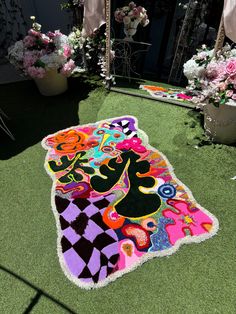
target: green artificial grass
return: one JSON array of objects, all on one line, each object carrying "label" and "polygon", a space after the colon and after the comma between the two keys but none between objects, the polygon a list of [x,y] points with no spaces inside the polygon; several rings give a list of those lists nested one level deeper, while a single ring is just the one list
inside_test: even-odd
[{"label": "green artificial grass", "polygon": [[[199,244],[192,244],[181,247],[177,253],[169,257],[154,259],[105,287],[98,290],[85,291],[75,286],[64,275],[60,267],[56,251],[56,227],[50,201],[52,183],[43,166],[46,152],[42,148],[39,141],[46,134],[74,124],[79,121],[70,93],[54,98],[40,98],[36,91],[32,92],[25,86],[0,86],[0,94],[8,104],[6,109],[14,115],[14,109],[9,108],[18,105],[18,97],[24,97],[28,111],[22,107],[23,114],[13,118],[11,124],[17,138],[17,144],[9,144],[10,140],[2,135],[1,156],[4,160],[0,161],[1,183],[0,208],[0,264],[17,274],[49,295],[35,300],[32,313],[39,314],[50,313],[69,313],[62,305],[69,307],[72,313],[98,314],[189,313],[235,313],[236,277],[236,254],[235,250],[236,234],[236,220],[235,201],[236,181],[230,180],[236,173],[236,148],[222,145],[202,145],[202,129],[197,115],[186,109],[149,100],[112,93],[108,95],[100,88],[94,90],[86,85],[87,89],[82,96],[78,96],[84,85],[80,82],[71,92],[79,103],[79,116],[80,124],[127,114],[137,116],[139,125],[150,137],[150,144],[165,154],[174,167],[176,176],[191,189],[197,201],[219,219],[220,229],[216,236]],[[23,313],[36,295],[36,291],[5,272],[0,270],[0,308],[2,313]],[[25,129],[32,133],[31,137],[24,138]],[[47,297],[51,296],[63,304],[59,305]]]}]

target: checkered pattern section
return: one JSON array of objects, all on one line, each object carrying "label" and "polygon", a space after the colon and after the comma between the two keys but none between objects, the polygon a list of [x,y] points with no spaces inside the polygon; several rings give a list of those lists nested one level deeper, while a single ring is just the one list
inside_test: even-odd
[{"label": "checkered pattern section", "polygon": [[119,258],[118,247],[118,239],[115,231],[111,229],[103,222],[102,215],[105,209],[111,202],[115,196],[111,194],[109,195],[96,198],[82,199],[76,199],[71,202],[58,196],[57,195],[55,200],[58,212],[60,213],[60,222],[62,231],[61,246],[63,255],[68,268],[73,275],[85,282],[95,283],[106,278],[110,274],[114,271]]},{"label": "checkered pattern section", "polygon": [[131,121],[123,119],[125,120],[122,120],[116,123],[113,123],[109,126],[113,128],[118,127],[122,128],[123,132],[127,137],[128,138],[138,137],[137,136],[137,132],[130,129],[129,124],[130,126],[130,122]]}]

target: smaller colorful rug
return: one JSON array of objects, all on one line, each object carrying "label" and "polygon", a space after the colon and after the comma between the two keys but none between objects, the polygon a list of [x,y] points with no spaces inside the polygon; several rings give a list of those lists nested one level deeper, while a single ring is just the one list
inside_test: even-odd
[{"label": "smaller colorful rug", "polygon": [[190,102],[192,98],[192,96],[187,95],[185,90],[170,88],[163,87],[151,85],[140,85],[140,89],[147,91],[152,97],[162,100],[164,99],[173,100],[181,103],[186,102]]},{"label": "smaller colorful rug", "polygon": [[48,136],[42,142],[43,147],[48,151],[45,163],[45,168],[53,180],[52,193],[52,208],[56,219],[58,235],[58,253],[61,266],[67,277],[78,286],[86,289],[102,287],[124,274],[133,270],[146,261],[155,257],[160,257],[173,254],[185,243],[198,243],[213,236],[218,231],[218,220],[208,211],[199,205],[193,197],[190,190],[175,177],[172,167],[161,152],[149,145],[148,136],[138,128],[138,120],[130,115],[101,121],[91,124],[73,127]]}]

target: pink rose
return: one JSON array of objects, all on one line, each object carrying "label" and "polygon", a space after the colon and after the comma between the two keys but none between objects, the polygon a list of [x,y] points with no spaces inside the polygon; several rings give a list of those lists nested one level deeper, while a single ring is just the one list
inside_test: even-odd
[{"label": "pink rose", "polygon": [[226,72],[230,75],[236,74],[236,60],[231,60],[227,63],[226,68]]},{"label": "pink rose", "polygon": [[233,96],[233,91],[232,90],[228,90],[226,93],[226,96],[230,98]]},{"label": "pink rose", "polygon": [[236,94],[233,94],[231,98],[236,101]]},{"label": "pink rose", "polygon": [[30,29],[28,32],[28,34],[32,36],[39,37],[40,36],[40,32],[33,30],[35,29]]},{"label": "pink rose", "polygon": [[50,38],[47,36],[43,34],[42,37],[42,41],[44,45],[48,45],[50,41]]},{"label": "pink rose", "polygon": [[232,75],[230,75],[227,79],[227,83],[230,84],[234,84],[232,85],[236,84],[236,74]]},{"label": "pink rose", "polygon": [[139,13],[139,12],[136,7],[135,9],[134,7],[133,11],[133,15],[134,17],[138,17]]},{"label": "pink rose", "polygon": [[52,39],[56,36],[55,35],[53,32],[49,31],[48,33],[47,31],[47,36]]}]

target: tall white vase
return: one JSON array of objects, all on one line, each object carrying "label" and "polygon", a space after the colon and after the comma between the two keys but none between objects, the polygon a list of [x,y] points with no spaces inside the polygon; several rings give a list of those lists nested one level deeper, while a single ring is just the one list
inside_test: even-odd
[{"label": "tall white vase", "polygon": [[35,78],[34,80],[41,94],[45,96],[53,96],[58,95],[66,91],[68,88],[67,78],[66,77],[59,73],[58,73],[56,69],[52,69],[52,70],[47,71],[45,76],[42,78]]},{"label": "tall white vase", "polygon": [[236,143],[236,106],[226,105],[221,105],[217,107],[212,104],[206,104],[203,109],[204,113],[204,126],[206,134],[215,142],[225,144],[231,144]]}]

